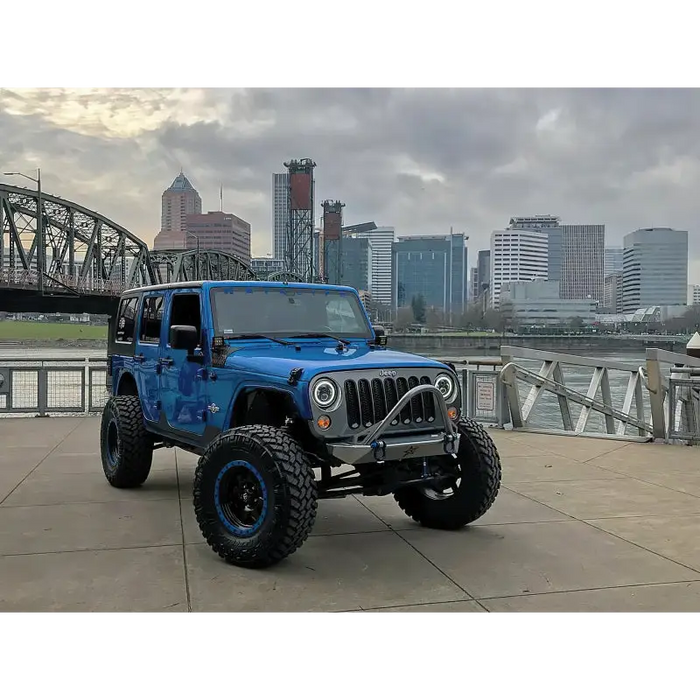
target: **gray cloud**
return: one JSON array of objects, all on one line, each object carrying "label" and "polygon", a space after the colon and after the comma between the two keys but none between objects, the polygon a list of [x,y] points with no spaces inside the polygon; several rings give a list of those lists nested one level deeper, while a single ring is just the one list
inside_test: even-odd
[{"label": "gray cloud", "polygon": [[700,181],[700,90],[375,90],[220,90],[193,91],[133,90],[85,95],[64,91],[42,98],[41,93],[0,92],[0,165],[17,170],[41,165],[48,189],[101,211],[150,243],[158,229],[160,195],[182,166],[202,195],[205,208],[217,208],[219,181],[225,186],[225,207],[252,222],[256,252],[269,251],[271,172],[283,170],[283,160],[311,156],[318,164],[316,175],[318,202],[325,198],[342,198],[347,222],[373,219],[407,234],[445,232],[452,226],[469,234],[471,251],[487,246],[491,230],[505,225],[511,215],[552,212],[572,223],[606,223],[609,244],[620,243],[623,234],[641,226],[667,225],[691,231],[691,281],[700,282],[700,245],[696,244]]}]

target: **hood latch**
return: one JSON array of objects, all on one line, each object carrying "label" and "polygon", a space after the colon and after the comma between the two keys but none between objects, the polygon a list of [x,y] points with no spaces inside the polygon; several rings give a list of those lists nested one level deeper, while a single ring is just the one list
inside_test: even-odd
[{"label": "hood latch", "polygon": [[303,372],[303,368],[298,368],[291,369],[288,379],[288,384],[293,386],[297,384]]}]

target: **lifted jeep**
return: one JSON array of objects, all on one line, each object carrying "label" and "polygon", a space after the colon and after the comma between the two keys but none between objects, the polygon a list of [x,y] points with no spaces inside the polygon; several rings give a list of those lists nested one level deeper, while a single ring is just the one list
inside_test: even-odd
[{"label": "lifted jeep", "polygon": [[356,291],[347,287],[296,283],[204,281],[145,287],[123,293],[116,316],[110,320],[108,359],[108,400],[101,420],[101,458],[106,479],[116,488],[137,488],[149,476],[154,448],[177,447],[200,455],[194,478],[193,505],[201,532],[211,548],[230,564],[261,568],[282,560],[303,544],[313,527],[319,498],[339,498],[350,494],[393,495],[401,509],[417,522],[430,528],[457,529],[483,516],[495,501],[501,482],[500,457],[488,433],[477,423],[460,415],[461,391],[454,368],[431,359],[388,349],[383,328],[372,326]]}]

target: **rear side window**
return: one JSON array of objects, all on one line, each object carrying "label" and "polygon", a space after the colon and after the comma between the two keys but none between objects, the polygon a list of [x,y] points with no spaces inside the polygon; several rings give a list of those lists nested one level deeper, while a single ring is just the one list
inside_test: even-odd
[{"label": "rear side window", "polygon": [[191,325],[196,328],[201,340],[201,322],[200,299],[199,294],[185,293],[178,293],[173,295],[171,301],[170,326],[177,325]]},{"label": "rear side window", "polygon": [[136,314],[138,301],[138,297],[124,298],[120,304],[116,325],[115,340],[118,342],[130,343],[134,341]]},{"label": "rear side window", "polygon": [[163,311],[163,305],[164,297],[161,295],[157,296],[151,296],[144,299],[139,338],[139,342],[157,344],[160,342]]}]

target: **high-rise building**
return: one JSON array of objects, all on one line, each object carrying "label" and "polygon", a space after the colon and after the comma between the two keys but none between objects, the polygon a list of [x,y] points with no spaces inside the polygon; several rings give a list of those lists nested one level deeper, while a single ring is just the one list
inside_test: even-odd
[{"label": "high-rise building", "polygon": [[688,232],[669,228],[640,229],[626,235],[623,242],[623,313],[632,313],[641,307],[687,305],[688,255]]},{"label": "high-rise building", "polygon": [[605,225],[571,225],[567,224],[561,226],[562,234],[562,254],[560,292],[562,299],[585,299],[589,298],[602,303],[604,296],[604,271]]},{"label": "high-rise building", "polygon": [[276,259],[270,256],[266,257],[251,258],[251,269],[261,278],[265,280],[269,275],[284,271],[284,260]]},{"label": "high-rise building", "polygon": [[372,289],[372,247],[370,239],[345,235],[342,241],[342,264],[338,275],[338,267],[331,264],[325,274],[329,284],[337,284],[349,286],[359,290],[368,291]]},{"label": "high-rise building", "polygon": [[410,306],[413,298],[423,297],[427,308],[435,308],[443,313],[447,322],[455,320],[464,313],[467,300],[467,259],[466,236],[461,233],[439,236],[421,236],[401,237],[392,245],[393,255],[393,305],[395,309]]},{"label": "high-rise building", "polygon": [[563,231],[560,216],[544,214],[540,215],[517,217],[511,217],[508,230],[518,230],[541,231],[547,233],[547,280],[560,282],[561,288],[563,251]]},{"label": "high-rise building", "polygon": [[478,283],[477,296],[478,296],[488,291],[490,285],[491,265],[491,250],[482,250],[478,252],[477,265],[477,277]]},{"label": "high-rise building", "polygon": [[470,268],[469,285],[469,298],[472,302],[476,300],[478,296],[479,285],[479,281],[478,266]]},{"label": "high-rise building", "polygon": [[465,312],[468,302],[468,253],[467,246],[468,236],[463,233],[450,233],[448,240],[450,244],[450,271],[449,314],[448,320],[452,323],[457,321],[460,316]]},{"label": "high-rise building", "polygon": [[700,305],[700,285],[688,285],[688,298],[687,303],[689,306],[696,305]]},{"label": "high-rise building", "polygon": [[606,276],[604,282],[604,297],[601,311],[613,314],[619,314],[623,312],[622,289],[622,283],[623,273],[619,271]]},{"label": "high-rise building", "polygon": [[491,304],[494,308],[498,308],[499,304],[501,288],[504,283],[511,282],[546,280],[548,269],[548,235],[546,231],[538,231],[513,228],[494,232],[491,236],[490,263],[490,288]]},{"label": "high-rise building", "polygon": [[547,243],[548,249],[547,272],[547,280],[559,282],[561,287],[562,273],[563,249],[563,231],[561,227],[553,227],[547,230]]},{"label": "high-rise building", "polygon": [[218,250],[232,254],[247,264],[251,261],[251,228],[249,223],[232,214],[218,211],[204,214],[191,214],[186,217],[186,248],[193,249],[199,245],[200,249],[211,249]]},{"label": "high-rise building", "polygon": [[111,280],[120,282],[121,284],[126,285],[127,281],[135,263],[135,259],[134,256],[125,256],[124,258],[115,261],[111,275]]},{"label": "high-rise building", "polygon": [[281,260],[286,260],[287,241],[287,233],[289,217],[288,212],[288,193],[289,175],[286,173],[274,173],[272,177],[272,196],[273,244],[273,258]]},{"label": "high-rise building", "polygon": [[200,195],[181,170],[169,188],[163,192],[162,197],[161,229],[155,238],[153,248],[157,250],[183,250],[186,246],[185,234],[187,215],[202,214],[202,201]]},{"label": "high-rise building", "polygon": [[621,272],[623,268],[623,248],[620,246],[612,246],[610,247],[605,247],[604,258],[604,277],[607,278],[608,276],[617,272]]},{"label": "high-rise building", "polygon": [[370,230],[360,231],[349,235],[359,238],[366,238],[370,240],[372,251],[372,283],[371,292],[373,301],[390,307],[392,303],[392,245],[395,239],[395,232],[394,227],[376,227]]},{"label": "high-rise building", "polygon": [[604,243],[605,229],[604,225],[565,225],[548,229],[548,280],[560,282],[560,293],[564,299],[572,299],[591,298],[602,303],[605,277],[604,269],[605,252]]}]

